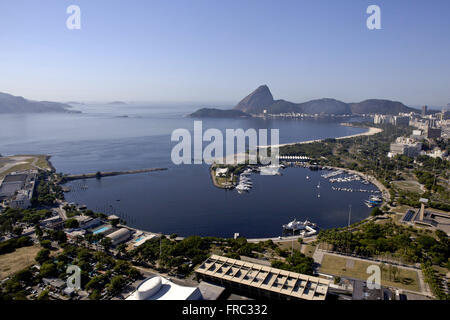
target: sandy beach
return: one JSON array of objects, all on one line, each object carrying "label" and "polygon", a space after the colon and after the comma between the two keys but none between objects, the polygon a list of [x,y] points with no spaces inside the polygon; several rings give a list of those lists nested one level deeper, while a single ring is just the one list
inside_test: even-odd
[{"label": "sandy beach", "polygon": [[[340,137],[335,138],[336,140],[340,140],[350,138],[362,136],[370,136],[379,133],[383,131],[382,129],[373,127],[369,127],[369,130],[365,132],[357,134]],[[326,140],[326,138],[324,139],[309,140],[307,141],[295,142],[283,144],[268,146],[259,146],[259,148],[276,147],[280,147],[293,145],[300,144],[307,144],[316,142],[320,142],[324,140]]]},{"label": "sandy beach", "polygon": [[[340,140],[350,138],[362,136],[369,136],[374,135],[383,131],[382,129],[373,127],[369,127],[367,131],[362,133],[345,136],[335,138],[336,140]],[[320,142],[327,139],[328,138],[323,138],[325,139],[320,139],[312,140],[297,142],[288,143],[276,145],[264,146],[258,146],[258,148],[265,148],[272,147],[276,148],[276,147],[280,148],[280,147],[293,145],[300,144],[307,144],[316,142]],[[224,158],[225,163],[236,163],[237,161],[237,156],[235,153],[234,155],[230,155]],[[248,159],[246,155],[241,155],[242,159]],[[345,124],[340,124],[343,125],[347,125]]]}]

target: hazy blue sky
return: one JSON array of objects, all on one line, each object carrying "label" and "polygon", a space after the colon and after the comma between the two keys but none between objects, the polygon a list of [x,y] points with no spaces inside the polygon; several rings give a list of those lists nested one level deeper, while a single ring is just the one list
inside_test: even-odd
[{"label": "hazy blue sky", "polygon": [[[282,98],[297,102],[316,98],[331,97],[350,102],[376,97],[398,100],[411,105],[443,105],[450,102],[450,0],[423,1],[405,0],[338,0],[292,0],[219,0],[70,0],[1,0],[0,5],[0,91],[35,99],[63,100],[119,100],[236,102],[261,84],[267,84],[276,98]],[[381,7],[382,29],[371,31],[366,28],[366,7],[374,3]],[[81,7],[81,30],[67,30],[66,25],[66,9],[71,3]]]}]

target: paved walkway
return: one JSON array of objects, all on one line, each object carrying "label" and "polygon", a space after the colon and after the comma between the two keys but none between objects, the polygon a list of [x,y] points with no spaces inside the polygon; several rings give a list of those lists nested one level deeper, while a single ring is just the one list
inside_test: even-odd
[{"label": "paved walkway", "polygon": [[314,262],[320,265],[321,265],[323,259],[324,253],[324,251],[323,251],[316,246],[316,249],[313,255]]}]

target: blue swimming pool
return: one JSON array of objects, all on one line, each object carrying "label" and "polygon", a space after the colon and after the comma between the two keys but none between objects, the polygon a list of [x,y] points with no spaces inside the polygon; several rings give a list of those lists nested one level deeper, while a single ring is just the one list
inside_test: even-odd
[{"label": "blue swimming pool", "polygon": [[134,241],[137,242],[139,242],[140,241],[145,238],[143,237],[145,236],[142,236],[138,238]]},{"label": "blue swimming pool", "polygon": [[102,227],[94,231],[93,230],[93,234],[103,233],[104,232],[110,229],[110,227],[109,226],[106,226]]}]

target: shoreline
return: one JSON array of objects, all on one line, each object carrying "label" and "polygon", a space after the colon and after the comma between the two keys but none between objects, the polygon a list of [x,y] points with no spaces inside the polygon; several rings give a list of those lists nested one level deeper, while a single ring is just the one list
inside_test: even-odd
[{"label": "shoreline", "polygon": [[281,147],[294,145],[301,144],[306,144],[318,142],[321,142],[328,139],[333,139],[340,140],[362,136],[369,136],[377,134],[384,131],[381,128],[356,126],[350,125],[346,123],[342,123],[339,125],[343,126],[347,126],[359,128],[364,128],[369,130],[366,131],[361,133],[333,138],[326,138],[296,142],[282,144],[276,145],[262,146],[258,146],[258,148]]},{"label": "shoreline", "polygon": [[[367,128],[368,130],[364,132],[356,134],[341,137],[333,138],[339,140],[361,136],[368,136],[376,134],[382,132],[383,130],[379,128],[371,127],[359,127],[362,128]],[[375,185],[383,194],[383,201],[384,199],[385,192],[389,197],[389,193],[385,187],[378,181],[373,177],[367,175],[367,179],[371,183]],[[277,235],[273,237],[269,237],[253,238],[246,240],[253,242],[263,241],[269,239],[275,239],[279,241],[286,241],[287,239],[291,240],[291,238],[295,239],[300,236],[288,237],[283,237],[280,240]],[[279,145],[280,146],[286,146],[300,144],[305,144],[324,141],[331,138],[322,138],[324,139],[319,139],[297,142],[290,143]],[[332,167],[327,167],[336,170],[342,170],[350,173],[357,174],[363,177],[366,176],[364,173],[352,170],[346,168]],[[151,231],[125,225],[123,226],[136,232],[148,233],[153,234],[162,234]],[[226,190],[229,188],[224,188],[214,183],[214,180],[212,176],[212,172],[211,167],[209,169],[211,177],[213,181],[214,186],[222,189]],[[50,161],[50,156],[48,156],[48,162],[53,169],[54,168]],[[271,146],[261,146],[258,148],[266,148]],[[178,237],[179,240],[186,237]],[[369,218],[369,216],[362,220],[363,221]],[[68,203],[66,199],[62,200],[67,203]],[[347,124],[341,123],[342,126]],[[231,156],[238,156],[235,154]]]},{"label": "shoreline", "polygon": [[[300,144],[308,144],[317,142],[321,142],[328,139],[333,139],[340,140],[362,136],[371,136],[383,132],[383,129],[374,127],[355,126],[348,123],[340,123],[341,126],[348,126],[352,127],[368,129],[367,131],[361,133],[344,136],[340,137],[332,138],[325,138],[296,142],[292,142],[281,144],[275,145],[257,146],[257,148],[268,148],[272,147],[277,148],[295,145]],[[234,154],[223,157],[222,161],[223,160],[225,164],[231,162],[229,163],[235,164],[238,154]],[[244,154],[244,159],[247,159],[247,154]],[[231,159],[231,161],[228,160]]]}]

